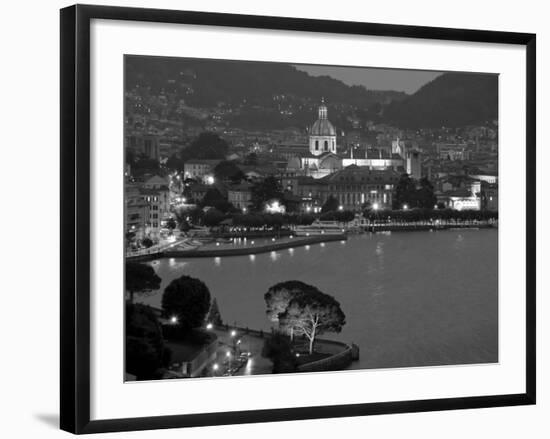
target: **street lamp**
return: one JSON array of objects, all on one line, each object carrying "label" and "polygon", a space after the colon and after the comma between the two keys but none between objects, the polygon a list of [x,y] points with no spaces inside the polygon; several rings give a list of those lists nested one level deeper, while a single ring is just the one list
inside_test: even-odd
[{"label": "street lamp", "polygon": [[231,332],[231,337],[235,337],[236,336],[236,332],[237,331],[233,330]]},{"label": "street lamp", "polygon": [[229,369],[231,369],[231,365],[232,359],[231,352],[229,351],[226,352],[226,356],[228,359],[228,363]]},{"label": "street lamp", "polygon": [[379,209],[379,205],[378,203],[374,203],[373,206],[373,210],[377,211]]},{"label": "street lamp", "polygon": [[170,318],[170,322],[173,324],[177,324],[178,322],[178,318],[177,316],[173,316]]},{"label": "street lamp", "polygon": [[339,205],[338,210],[341,211],[343,210],[343,205]]},{"label": "street lamp", "polygon": [[407,210],[408,209],[408,205],[406,204],[403,205],[403,210]]},{"label": "street lamp", "polygon": [[211,330],[213,328],[213,324],[212,323],[208,323],[206,326],[207,331],[208,330]]}]

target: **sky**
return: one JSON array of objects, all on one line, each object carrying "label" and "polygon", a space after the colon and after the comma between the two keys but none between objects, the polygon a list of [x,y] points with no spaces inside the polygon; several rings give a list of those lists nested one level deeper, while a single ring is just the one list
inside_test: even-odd
[{"label": "sky", "polygon": [[295,65],[296,68],[306,72],[313,76],[321,76],[326,75],[339,80],[348,85],[362,85],[371,90],[388,90],[403,91],[409,94],[416,92],[420,87],[443,73],[441,72],[414,70],[353,67],[320,66],[310,65]]}]

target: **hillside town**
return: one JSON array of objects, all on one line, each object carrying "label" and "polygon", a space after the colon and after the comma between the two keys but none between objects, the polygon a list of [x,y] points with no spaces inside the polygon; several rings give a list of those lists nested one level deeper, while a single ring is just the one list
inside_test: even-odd
[{"label": "hillside town", "polygon": [[[495,78],[474,78],[444,73],[409,97],[402,92],[355,89],[333,80],[311,78],[290,66],[227,66],[227,77],[252,79],[276,69],[293,93],[243,93],[237,80],[233,84],[209,63],[204,71],[180,68],[175,78],[148,76],[139,69],[128,77],[125,99],[124,155],[127,334],[126,347],[126,379],[167,379],[336,370],[371,367],[403,367],[415,356],[408,351],[418,345],[425,349],[427,335],[421,327],[413,340],[402,345],[398,356],[383,353],[405,341],[404,335],[384,342],[395,330],[392,323],[373,316],[375,338],[362,326],[365,316],[343,302],[368,300],[375,291],[365,290],[372,270],[391,271],[392,292],[406,294],[397,307],[416,308],[418,322],[429,317],[432,299],[421,295],[435,287],[453,293],[465,280],[475,279],[462,261],[482,257],[483,239],[492,253],[498,222],[498,121],[486,101],[478,109],[460,104],[440,106],[457,96],[454,88],[458,84],[470,103],[471,93],[490,90]],[[496,350],[492,325],[488,327],[490,344],[475,345],[442,354],[434,340],[433,350],[409,365],[421,365],[494,361]],[[435,267],[443,260],[446,268],[459,272],[461,281],[451,286]],[[430,279],[409,304],[405,290],[428,275]],[[321,254],[329,247],[334,261],[344,257],[351,273]],[[476,285],[462,293],[461,300],[477,302]],[[463,319],[454,323],[462,335],[476,326]],[[411,237],[409,245],[391,237],[394,231]],[[470,234],[465,248],[463,231],[480,231],[479,238]],[[325,292],[335,278],[340,281],[337,291]],[[402,276],[404,266],[396,261],[406,257],[409,275]],[[294,264],[283,269],[277,263],[286,258]],[[483,276],[489,290],[494,287],[491,276]],[[252,280],[241,288],[241,273]],[[395,252],[388,265],[383,256],[389,251]],[[296,88],[309,86],[308,93],[298,94]],[[326,331],[338,339],[319,338]],[[387,288],[382,281],[375,290]],[[434,338],[446,331],[433,331]]]}]

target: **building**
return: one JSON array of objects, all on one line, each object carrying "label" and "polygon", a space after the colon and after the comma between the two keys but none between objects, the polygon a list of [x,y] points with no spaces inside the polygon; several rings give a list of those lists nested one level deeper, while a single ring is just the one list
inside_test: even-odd
[{"label": "building", "polygon": [[376,206],[381,209],[392,207],[392,199],[394,187],[399,180],[400,174],[393,170],[372,170],[367,167],[350,166],[331,175],[326,178],[327,185],[326,189],[329,194],[335,197],[344,210],[351,210],[360,211],[365,203],[369,203]]},{"label": "building", "polygon": [[132,239],[141,240],[147,235],[147,230],[150,216],[149,205],[142,197],[138,185],[129,183],[125,184],[125,210],[124,214],[125,218],[125,232],[128,234],[133,234]]},{"label": "building", "polygon": [[[328,111],[323,99],[318,111],[318,119],[314,122],[309,131],[309,150],[299,153],[294,154],[288,159],[287,170],[292,173],[299,171],[302,175],[311,176],[315,178],[322,178],[338,170],[342,169],[342,160],[337,154],[337,142],[336,129],[328,119]],[[300,150],[295,147],[295,152]]]},{"label": "building", "polygon": [[400,174],[392,170],[373,170],[366,167],[360,167],[353,165],[320,179],[316,179],[310,176],[303,176],[283,179],[283,184],[286,190],[301,198],[301,204],[305,211],[318,211],[330,196],[336,197],[342,209],[346,210],[361,211],[366,203],[375,204],[381,209],[386,208],[391,208],[394,187],[400,178]]},{"label": "building", "polygon": [[436,146],[436,150],[439,158],[443,160],[447,160],[454,161],[458,160],[462,161],[466,160],[470,160],[471,152],[467,149],[467,145],[465,143],[461,144],[453,144],[438,143]]},{"label": "building", "polygon": [[436,195],[438,204],[441,203],[448,208],[458,210],[480,210],[481,206],[481,197],[468,188],[461,188],[449,191]]},{"label": "building", "polygon": [[494,211],[498,211],[498,184],[493,184],[482,182],[481,185],[481,209],[484,210]]},{"label": "building", "polygon": [[322,99],[321,105],[318,110],[318,118],[311,127],[309,134],[309,152],[314,156],[319,156],[324,153],[330,152],[334,154],[337,154],[336,135],[336,131],[334,127],[328,119],[328,110],[324,103],[324,99]]},{"label": "building", "polygon": [[130,148],[135,152],[139,154],[143,155],[150,159],[160,160],[160,147],[158,137],[154,135],[150,134],[144,135],[129,135],[125,137],[126,143],[126,147]]},{"label": "building", "polygon": [[392,142],[391,148],[380,148],[370,151],[366,148],[361,153],[362,157],[357,157],[354,152],[356,148],[351,146],[345,155],[338,153],[336,129],[328,119],[328,112],[323,100],[318,111],[318,118],[312,126],[309,132],[309,151],[299,154],[295,153],[289,156],[287,167],[289,173],[321,179],[350,166],[364,167],[373,170],[381,171],[390,170],[402,173],[406,172],[417,180],[421,178],[421,153],[398,138]]},{"label": "building", "polygon": [[252,196],[251,189],[252,185],[248,183],[241,183],[243,184],[233,185],[227,188],[228,201],[235,207],[239,209],[243,210],[247,209],[251,202]]},{"label": "building", "polygon": [[170,192],[167,180],[159,176],[153,176],[141,184],[138,189],[142,201],[147,203],[149,207],[149,217],[147,223],[146,234],[152,239],[159,239],[163,221],[167,220],[170,216]]},{"label": "building", "polygon": [[213,177],[213,171],[215,167],[221,160],[207,159],[192,159],[185,162],[184,167],[184,177],[197,180],[206,183]]}]

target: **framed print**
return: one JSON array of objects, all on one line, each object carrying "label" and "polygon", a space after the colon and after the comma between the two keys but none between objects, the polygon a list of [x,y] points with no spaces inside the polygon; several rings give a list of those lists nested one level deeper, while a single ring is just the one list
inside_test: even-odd
[{"label": "framed print", "polygon": [[535,38],[534,34],[162,10],[77,5],[61,9],[61,428],[73,434],[535,404]]}]

